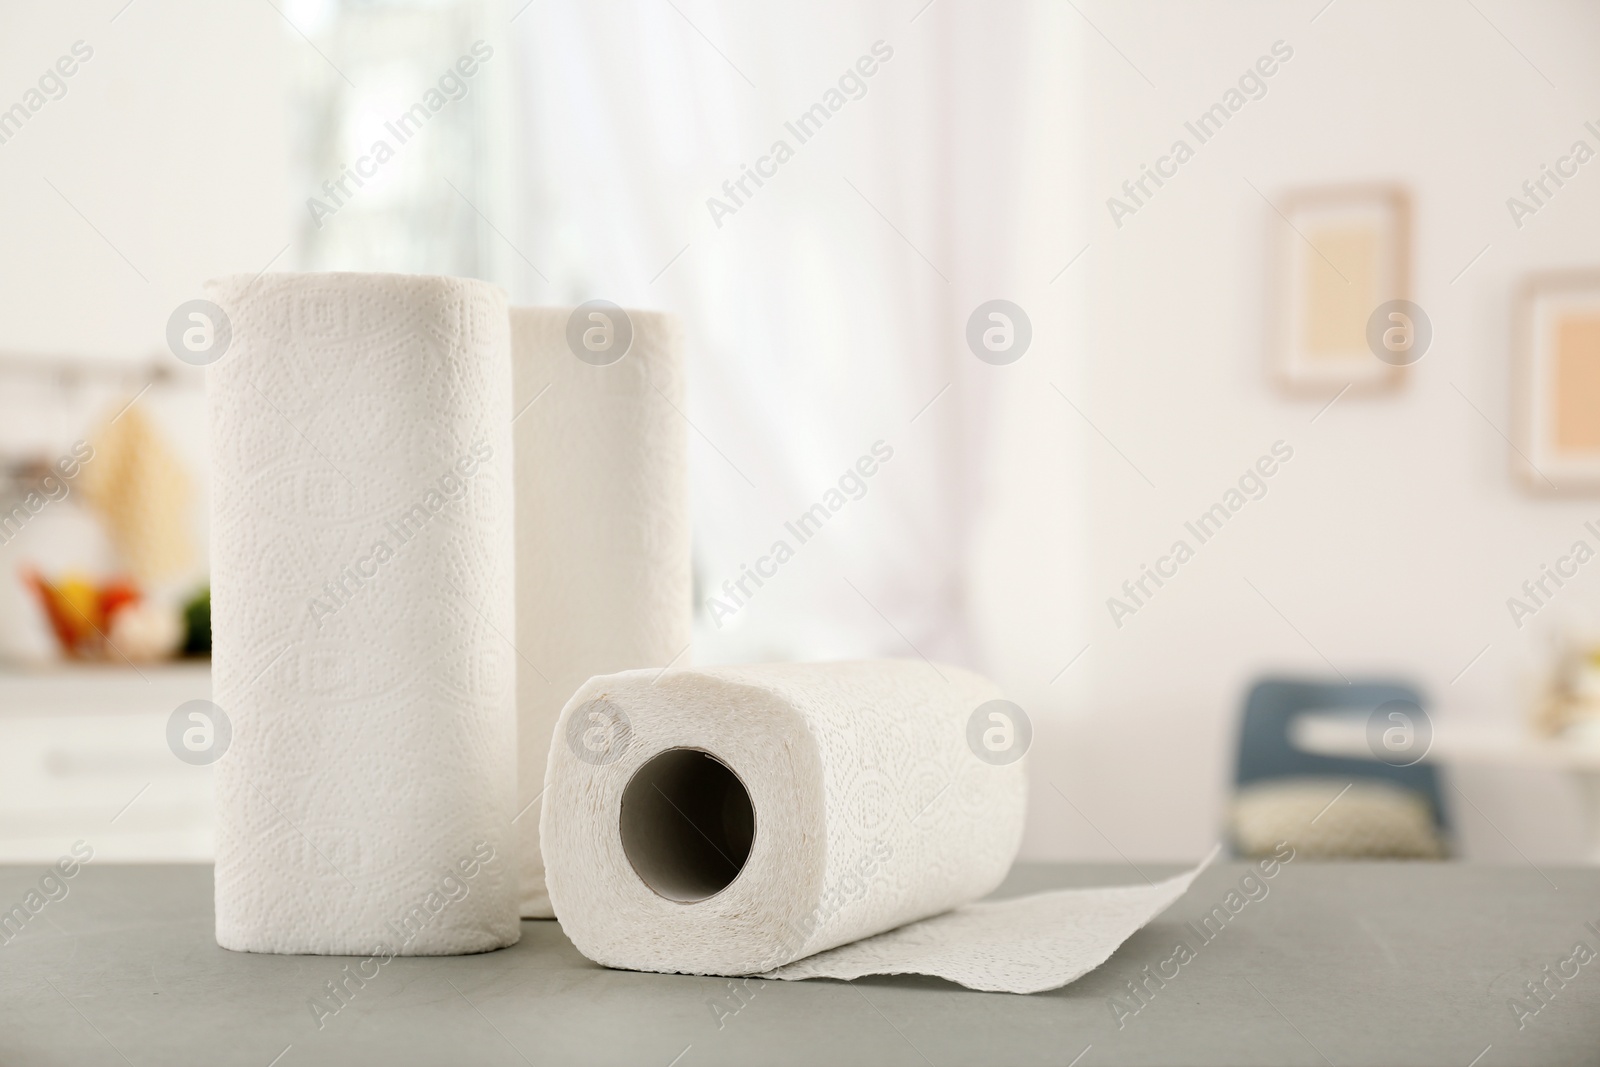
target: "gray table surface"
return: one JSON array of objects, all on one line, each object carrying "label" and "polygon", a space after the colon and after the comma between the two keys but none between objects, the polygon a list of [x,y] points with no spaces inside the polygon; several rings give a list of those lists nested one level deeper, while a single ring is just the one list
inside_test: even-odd
[{"label": "gray table surface", "polygon": [[[1584,943],[1599,950],[1600,870],[1429,864],[1318,864],[1301,859],[1281,870],[1262,899],[1250,903],[1120,1027],[1110,1001],[1131,978],[1170,956],[1179,935],[1225,897],[1246,867],[1224,863],[1206,872],[1172,909],[1126,943],[1103,967],[1062,990],[1028,996],[976,993],[930,977],[754,983],[738,997],[729,980],[602,970],[579,955],[554,922],[525,922],[518,946],[478,956],[395,959],[319,1030],[308,1000],[349,958],[238,954],[219,949],[213,939],[209,867],[88,865],[0,954],[0,1065],[180,1065],[632,1064],[647,1067],[767,1064],[1438,1064],[1600,1063],[1600,957],[1585,966],[1520,1027],[1507,1001]],[[1061,887],[1126,883],[1140,876],[1123,865],[1019,865],[997,896]],[[0,866],[0,906],[7,909],[37,883],[44,868]],[[1152,879],[1179,868],[1145,865]]]}]

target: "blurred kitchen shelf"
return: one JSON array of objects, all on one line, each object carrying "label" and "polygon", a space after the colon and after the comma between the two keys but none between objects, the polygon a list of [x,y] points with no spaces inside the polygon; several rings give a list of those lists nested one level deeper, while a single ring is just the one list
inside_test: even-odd
[{"label": "blurred kitchen shelf", "polygon": [[76,664],[0,668],[0,863],[51,863],[81,837],[95,848],[96,860],[136,862],[201,861],[212,858],[211,768],[181,762],[166,745],[167,722],[179,704],[211,697],[210,660],[186,660],[156,665]]},{"label": "blurred kitchen shelf", "polygon": [[146,709],[157,695],[189,693],[181,699],[209,698],[210,685],[210,659],[192,659],[131,667],[126,664],[66,662],[38,666],[10,665],[0,666],[0,714],[33,713],[48,708],[62,714],[114,711],[118,708]]}]

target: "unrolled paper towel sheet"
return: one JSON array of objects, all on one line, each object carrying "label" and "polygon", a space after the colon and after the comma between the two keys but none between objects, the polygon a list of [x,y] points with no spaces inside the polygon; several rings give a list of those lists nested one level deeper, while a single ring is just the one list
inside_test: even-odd
[{"label": "unrolled paper towel sheet", "polygon": [[1183,895],[1218,852],[1214,852],[1194,870],[1151,884],[1055,891],[999,901],[968,904],[949,913],[811,956],[772,971],[763,977],[792,980],[820,977],[849,980],[875,974],[922,974],[940,977],[976,990],[1025,994],[1066,986],[1106,961],[1126,939],[1149,923]]},{"label": "unrolled paper towel sheet", "polygon": [[209,374],[213,474],[213,696],[231,725],[231,745],[216,765],[216,924],[218,944],[236,950],[293,953],[426,955],[486,951],[518,940],[514,847],[515,745],[510,340],[504,294],[477,281],[390,275],[245,275],[212,283],[207,293],[231,321],[232,344]]},{"label": "unrolled paper towel sheet", "polygon": [[545,857],[552,901],[567,935],[586,956],[607,966],[638,970],[794,979],[904,972],[937,975],[975,989],[1027,993],[1063,986],[1105,961],[1119,945],[1183,894],[1201,868],[1157,884],[1061,891],[996,902],[971,903],[999,885],[1016,855],[1024,817],[1025,783],[1021,762],[1000,763],[982,742],[996,712],[1014,717],[991,682],[949,666],[894,661],[634,671],[589,680],[563,711],[551,753],[544,813]]},{"label": "unrolled paper towel sheet", "polygon": [[[514,363],[518,645],[527,661],[518,674],[521,914],[532,919],[552,917],[540,856],[538,799],[542,793],[552,732],[562,707],[586,678],[627,669],[690,662],[691,620],[690,530],[683,392],[683,340],[677,318],[661,313],[609,309],[513,308],[510,313]],[[584,347],[584,334],[614,347],[605,352]],[[569,325],[580,327],[569,341]]]}]

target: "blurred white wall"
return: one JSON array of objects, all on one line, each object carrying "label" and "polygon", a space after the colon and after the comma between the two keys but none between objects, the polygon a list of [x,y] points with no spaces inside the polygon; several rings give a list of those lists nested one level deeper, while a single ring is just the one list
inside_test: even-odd
[{"label": "blurred white wall", "polygon": [[[1584,172],[1518,231],[1504,201],[1581,136],[1600,88],[1600,10],[1588,4],[1418,3],[1310,0],[1288,4],[1079,4],[1096,28],[1084,36],[1082,82],[1088,116],[1084,256],[1073,269],[1089,286],[1083,395],[1074,399],[1105,437],[1068,409],[1057,415],[1088,455],[1087,543],[1066,541],[1056,488],[1078,478],[1070,449],[1025,446],[995,473],[1007,485],[1015,529],[1003,539],[1014,596],[991,610],[990,638],[1007,684],[1041,712],[1029,850],[1035,856],[1196,856],[1218,834],[1244,686],[1255,673],[1279,669],[1333,678],[1382,672],[1414,677],[1433,699],[1436,718],[1515,721],[1526,712],[1523,680],[1537,647],[1533,634],[1558,613],[1596,605],[1600,590],[1586,573],[1519,634],[1505,601],[1600,513],[1600,500],[1532,497],[1511,480],[1508,453],[1512,290],[1527,271],[1597,264],[1600,171]],[[1325,399],[1288,400],[1267,382],[1269,242],[1284,224],[1263,200],[1293,187],[1367,180],[1404,182],[1414,194],[1414,297],[1433,319],[1434,343],[1402,391],[1373,398],[1348,394],[1312,424]],[[1470,857],[1574,861],[1580,852],[1577,796],[1554,776],[1478,772],[1451,775],[1482,813],[1446,787]],[[1296,450],[1262,501],[1251,503],[1135,616],[1116,629],[1105,604],[1279,438]],[[1104,202],[1181,136],[1183,129],[1279,39],[1295,50],[1268,85],[1118,230]],[[1087,553],[1086,584],[1072,596],[1079,613],[1030,589],[1076,567]],[[1051,398],[1028,395],[1003,422],[1045,427]],[[1051,660],[1006,649],[1038,649],[1041,633],[1059,634]],[[1053,687],[1041,682],[1087,644],[1089,650]],[[1052,779],[1082,813],[1047,786]]]},{"label": "blurred white wall", "polygon": [[65,81],[66,94],[47,102],[0,146],[0,196],[7,226],[0,247],[0,289],[6,296],[0,327],[0,350],[138,357],[164,351],[167,316],[215,273],[262,270],[289,241],[285,102],[281,74],[284,27],[269,4],[219,4],[193,0],[97,0],[81,4],[7,4],[0,12],[0,108],[14,104],[79,41],[93,54]]}]

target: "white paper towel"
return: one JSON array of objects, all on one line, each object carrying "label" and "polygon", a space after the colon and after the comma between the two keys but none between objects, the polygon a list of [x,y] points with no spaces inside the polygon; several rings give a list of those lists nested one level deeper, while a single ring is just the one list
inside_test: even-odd
[{"label": "white paper towel", "polygon": [[[563,710],[550,756],[541,827],[550,896],[565,933],[586,956],[609,967],[720,975],[754,974],[966,904],[995,888],[1007,873],[1020,842],[1026,803],[1022,764],[990,765],[968,748],[968,720],[979,706],[1001,695],[992,684],[966,671],[918,662],[883,662],[630,671],[587,681]],[[755,831],[742,867],[736,862],[751,821],[706,755],[725,766],[748,793]],[[669,749],[687,768],[657,784],[650,772]],[[624,817],[641,819],[629,850],[624,849]],[[640,770],[641,794],[623,795]],[[663,851],[687,857],[679,869]]]},{"label": "white paper towel", "polygon": [[576,689],[589,677],[634,668],[691,662],[691,578],[685,422],[675,407],[683,407],[682,334],[677,318],[659,312],[625,311],[633,336],[622,358],[600,366],[577,357],[567,341],[572,309],[515,308],[510,311],[514,361],[518,643],[524,658],[518,678],[521,914],[535,919],[552,917],[540,858],[538,806],[556,717]]},{"label": "white paper towel", "polygon": [[212,283],[207,294],[231,319],[232,346],[210,372],[209,399],[213,464],[213,670],[215,699],[232,722],[231,748],[217,764],[216,917],[218,944],[237,950],[295,953],[426,955],[483,951],[514,943],[519,937],[515,889],[515,675],[511,482],[511,369],[507,307],[502,291],[478,281],[391,275],[325,274],[234,277]]},{"label": "white paper towel", "polygon": [[1216,850],[1195,869],[1157,883],[1056,891],[999,901],[973,903],[942,915],[790,963],[762,977],[788,980],[822,977],[848,980],[875,974],[920,974],[937,976],[976,990],[1025,994],[1049,990],[1068,984],[1105,962],[1127,938],[1150,922],[1185,893],[1194,880],[1217,855]]},{"label": "white paper towel", "polygon": [[1021,763],[995,766],[968,747],[973,713],[1000,695],[992,683],[954,668],[910,661],[632,671],[589,680],[563,711],[550,757],[543,833],[550,894],[566,935],[592,961],[627,969],[783,979],[913,973],[939,976],[977,990],[1030,993],[1066,985],[1104,962],[1124,941],[1178,899],[1215,854],[1191,872],[1153,884],[1051,892],[996,902],[970,903],[999,885],[1016,854],[1024,818],[1025,782]]}]

